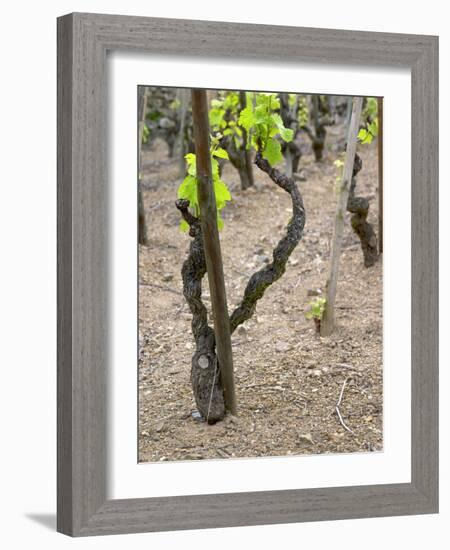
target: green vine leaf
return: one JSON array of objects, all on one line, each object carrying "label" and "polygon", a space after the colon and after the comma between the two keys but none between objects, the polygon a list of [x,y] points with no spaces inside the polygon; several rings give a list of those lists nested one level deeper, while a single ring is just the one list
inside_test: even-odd
[{"label": "green vine leaf", "polygon": [[316,318],[317,319],[322,319],[323,315],[325,309],[326,299],[321,297],[319,297],[312,301],[308,304],[309,308],[305,314],[305,318],[309,320]]},{"label": "green vine leaf", "polygon": [[224,109],[220,108],[212,108],[209,112],[209,122],[211,127],[220,127],[222,126],[223,118],[225,113]]},{"label": "green vine leaf", "polygon": [[180,230],[184,232],[187,232],[189,229],[189,225],[183,218],[180,223]]},{"label": "green vine leaf", "polygon": [[255,124],[255,117],[251,104],[241,111],[238,121],[239,125],[246,129],[248,133]]},{"label": "green vine leaf", "polygon": [[[212,147],[211,152],[211,165],[217,212],[217,220],[219,231],[223,228],[224,223],[220,213],[221,211],[232,198],[229,190],[226,184],[220,177],[218,160],[214,157],[228,159],[228,154],[224,149]],[[196,157],[194,153],[189,153],[185,156],[187,167],[187,175],[180,185],[177,193],[178,199],[188,199],[190,208],[194,210],[195,217],[199,217],[200,211],[198,200],[198,191],[196,173]],[[180,230],[184,232],[188,231],[189,225],[183,220],[180,221]]]},{"label": "green vine leaf", "polygon": [[272,115],[272,119],[275,124],[280,136],[285,142],[289,142],[292,141],[294,133],[292,129],[288,128],[285,127],[282,119],[280,115],[276,113]]},{"label": "green vine leaf", "polygon": [[359,141],[363,144],[370,144],[373,140],[374,137],[378,136],[378,118],[377,114],[378,110],[377,99],[375,98],[367,98],[366,105],[364,109],[362,114],[362,118],[365,122],[365,128],[360,129],[358,136]]},{"label": "green vine leaf", "polygon": [[263,151],[263,157],[273,166],[282,160],[283,156],[282,155],[280,142],[273,138],[268,139],[265,147]]},{"label": "green vine leaf", "polygon": [[229,160],[229,157],[227,152],[225,149],[218,147],[220,148],[215,149],[212,153],[213,156],[216,157]]}]

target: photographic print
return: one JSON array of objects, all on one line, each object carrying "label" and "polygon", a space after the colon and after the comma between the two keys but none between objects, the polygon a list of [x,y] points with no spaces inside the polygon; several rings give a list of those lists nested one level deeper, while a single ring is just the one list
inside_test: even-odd
[{"label": "photographic print", "polygon": [[383,450],[383,339],[382,98],[236,90],[196,90],[155,86],[137,87],[138,190],[138,321],[139,463],[340,453],[378,452]]},{"label": "photographic print", "polygon": [[[194,529],[438,513],[438,490],[438,37],[434,36],[79,13],[58,17],[58,384],[57,531],[73,536]],[[185,475],[197,467],[216,470],[209,476]],[[383,145],[385,154],[384,248],[383,243]],[[229,75],[209,70],[223,59]],[[342,467],[320,468],[321,457]],[[231,476],[215,475],[217,469],[233,469]]]}]

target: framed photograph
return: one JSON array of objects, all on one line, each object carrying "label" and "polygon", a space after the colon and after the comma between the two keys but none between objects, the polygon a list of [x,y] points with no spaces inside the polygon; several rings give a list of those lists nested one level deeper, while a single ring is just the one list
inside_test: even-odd
[{"label": "framed photograph", "polygon": [[58,531],[73,536],[269,524],[438,512],[438,37],[75,13],[58,18]]}]

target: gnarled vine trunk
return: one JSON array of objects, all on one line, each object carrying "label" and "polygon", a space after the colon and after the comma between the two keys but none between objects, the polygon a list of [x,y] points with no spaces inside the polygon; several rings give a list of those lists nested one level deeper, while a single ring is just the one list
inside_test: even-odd
[{"label": "gnarled vine trunk", "polygon": [[240,179],[241,189],[245,190],[254,185],[254,180],[251,162],[249,167],[249,157],[251,157],[251,151],[247,151],[244,146],[237,148],[232,137],[222,140],[222,145],[228,153],[229,159],[231,163],[238,172]]},{"label": "gnarled vine trunk", "polygon": [[[227,151],[229,159],[234,168],[238,171],[242,191],[254,186],[252,155],[251,149],[247,147],[249,139],[249,135],[244,127],[240,126],[242,134],[240,143],[236,143],[234,135],[223,136],[220,143],[223,148]],[[246,91],[239,91],[240,111],[244,110],[247,106]],[[230,122],[233,116],[231,112],[227,110],[224,119]]]},{"label": "gnarled vine trunk", "polygon": [[286,128],[293,130],[293,139],[289,142],[282,141],[281,145],[282,153],[285,158],[286,166],[286,175],[290,177],[297,172],[302,153],[300,148],[296,141],[296,138],[299,131],[298,114],[298,96],[295,103],[291,108],[289,101],[289,94],[285,93],[279,93],[280,103],[280,115]]},{"label": "gnarled vine trunk", "polygon": [[351,224],[354,231],[360,239],[364,260],[365,267],[370,267],[374,265],[378,258],[378,253],[377,238],[374,230],[367,220],[369,209],[369,202],[367,198],[354,196],[357,182],[357,175],[362,167],[362,160],[356,153],[353,169],[352,178],[347,205],[347,210],[353,214],[351,218]]},{"label": "gnarled vine trunk", "polygon": [[[192,358],[191,379],[194,396],[199,412],[208,423],[212,424],[222,419],[225,414],[224,392],[220,380],[220,366],[216,355],[214,330],[208,324],[207,310],[202,300],[202,280],[206,272],[206,266],[200,222],[188,211],[189,201],[180,198],[175,204],[190,227],[189,234],[192,238],[188,256],[182,266],[183,293],[192,314],[192,332],[197,346]],[[251,276],[245,290],[241,304],[235,309],[230,318],[230,329],[231,333],[253,315],[258,300],[263,296],[266,289],[283,275],[289,257],[301,239],[305,222],[305,211],[301,195],[295,181],[271,166],[258,152],[255,159],[256,165],[270,176],[273,182],[290,194],[292,200],[293,214],[287,228],[286,234],[274,249],[272,262]]]},{"label": "gnarled vine trunk", "polygon": [[314,133],[308,125],[302,126],[302,129],[306,132],[312,143],[312,147],[316,162],[320,162],[323,158],[323,153],[325,146],[326,132],[326,126],[330,126],[334,123],[332,119],[329,115],[329,110],[328,106],[325,107],[322,102],[320,96],[316,95],[312,95],[312,120],[314,128]]},{"label": "gnarled vine trunk", "polygon": [[[138,243],[147,247],[149,244],[148,233],[146,221],[145,208],[142,190],[141,179],[140,173],[139,173],[137,185],[138,185]],[[138,138],[139,142],[138,146],[139,158],[139,172],[141,169],[141,158],[143,134],[146,115],[148,90],[147,87],[139,86],[138,90],[139,128]]]},{"label": "gnarled vine trunk", "polygon": [[215,350],[216,345],[214,331],[208,324],[207,310],[202,300],[202,280],[206,272],[206,265],[200,221],[188,212],[189,201],[180,198],[175,204],[190,227],[189,234],[193,239],[190,244],[189,254],[182,267],[183,293],[192,314],[192,321],[191,326],[196,346],[196,350],[192,358],[191,379],[195,399],[199,412],[208,423],[213,424],[224,417],[225,413],[224,393],[220,380],[219,371],[220,367]]},{"label": "gnarled vine trunk", "polygon": [[305,222],[305,211],[301,194],[295,181],[271,166],[262,156],[258,151],[254,163],[263,171],[267,173],[273,182],[290,194],[292,202],[293,212],[292,218],[288,224],[286,234],[278,243],[273,252],[273,261],[251,276],[245,290],[241,304],[235,309],[230,318],[231,334],[235,331],[238,326],[250,318],[254,313],[257,301],[263,296],[266,289],[283,275],[286,269],[287,260],[301,239]]}]

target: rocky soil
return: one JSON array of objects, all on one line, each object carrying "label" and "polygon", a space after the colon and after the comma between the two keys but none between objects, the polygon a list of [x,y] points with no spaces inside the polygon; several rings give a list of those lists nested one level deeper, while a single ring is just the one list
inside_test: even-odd
[{"label": "rocky soil", "polygon": [[[188,249],[189,237],[178,230],[179,214],[174,205],[180,177],[178,161],[168,158],[165,143],[157,142],[143,152],[141,171],[151,246],[139,249],[139,462],[330,453],[374,452],[382,450],[383,390],[382,342],[382,260],[369,269],[364,268],[361,249],[347,219],[337,295],[337,331],[329,338],[320,338],[312,321],[305,318],[309,302],[322,291],[325,283],[334,221],[337,145],[342,128],[334,127],[329,130],[329,146],[323,162],[316,164],[307,144],[300,165],[307,180],[299,182],[307,217],[303,239],[291,257],[285,275],[269,289],[259,302],[255,316],[238,329],[233,337],[235,376],[239,413],[211,426],[198,419],[190,385],[190,363],[193,350],[189,311],[183,297],[180,270]],[[225,228],[220,232],[228,301],[230,311],[238,304],[249,276],[270,259],[273,247],[278,241],[290,216],[290,198],[255,167],[256,188],[241,192],[239,178],[232,166],[225,166],[223,177],[231,189],[233,200],[224,210]],[[371,205],[369,219],[377,232],[377,148],[374,144],[358,147],[364,165],[358,177],[357,194],[369,197]],[[204,299],[209,306],[207,283],[205,278]]]}]

